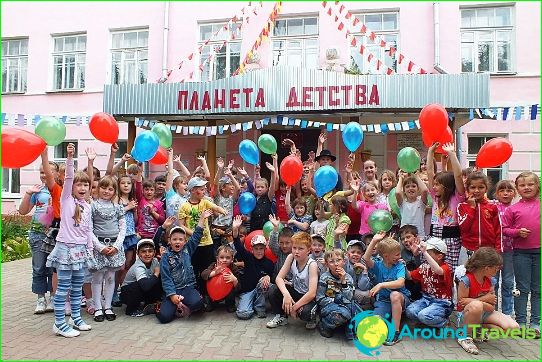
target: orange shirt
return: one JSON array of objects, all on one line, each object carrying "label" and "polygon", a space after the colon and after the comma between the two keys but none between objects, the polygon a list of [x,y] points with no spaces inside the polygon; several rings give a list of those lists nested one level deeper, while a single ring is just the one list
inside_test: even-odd
[{"label": "orange shirt", "polygon": [[55,184],[52,189],[49,190],[49,191],[51,195],[53,211],[53,217],[56,219],[60,219],[61,215],[60,208],[60,204],[62,189],[62,187],[56,183]]}]

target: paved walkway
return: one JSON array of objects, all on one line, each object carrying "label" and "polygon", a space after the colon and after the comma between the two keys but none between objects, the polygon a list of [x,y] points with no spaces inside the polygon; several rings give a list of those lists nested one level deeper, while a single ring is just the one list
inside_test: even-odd
[{"label": "paved walkway", "polygon": [[[2,360],[17,359],[112,360],[119,359],[142,360],[200,359],[276,360],[311,359],[344,360],[375,359],[363,355],[349,342],[339,335],[327,340],[316,331],[307,331],[302,323],[294,321],[288,326],[272,330],[265,328],[266,320],[256,319],[241,322],[221,308],[211,313],[195,315],[186,320],[177,320],[167,325],[160,325],[154,316],[135,318],[125,316],[121,310],[117,309],[118,319],[113,322],[96,323],[84,312],[86,321],[92,324],[92,331],[83,333],[78,337],[69,340],[52,334],[53,314],[34,315],[35,297],[30,291],[31,281],[31,266],[30,259],[2,264]],[[382,347],[378,359],[416,359],[463,360],[468,359],[493,360],[540,360],[540,341],[518,339],[493,341],[481,345],[482,353],[477,356],[469,356],[453,340],[437,341],[405,340],[392,347]]]}]

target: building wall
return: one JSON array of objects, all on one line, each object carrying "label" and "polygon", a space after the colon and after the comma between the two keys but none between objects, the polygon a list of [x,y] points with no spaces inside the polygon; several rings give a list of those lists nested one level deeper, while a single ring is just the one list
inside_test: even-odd
[{"label": "building wall", "polygon": [[[162,75],[164,2],[137,2],[133,3],[111,2],[57,2],[51,12],[51,3],[37,2],[2,2],[2,38],[29,37],[28,87],[25,95],[2,95],[2,111],[8,113],[52,115],[89,115],[102,110],[104,83],[110,83],[110,63],[111,31],[123,29],[149,28],[148,82],[156,82]],[[540,7],[538,2],[517,2],[514,6],[514,59],[516,75],[491,76],[491,106],[508,106],[538,103],[540,96]],[[200,61],[195,57],[178,70],[178,62],[189,54],[197,51],[198,23],[226,21],[248,3],[241,2],[170,2],[169,7],[169,36],[167,48],[167,69],[174,69],[167,82],[177,82],[186,78],[191,71],[197,70]],[[429,72],[433,72],[434,52],[433,2],[344,2],[345,7],[353,13],[389,10],[399,10],[399,49]],[[540,172],[540,120],[535,121],[507,121],[475,120],[460,129],[462,163],[466,166],[467,135],[504,135],[511,140],[515,148],[514,154],[506,166],[506,177],[513,177],[526,168]],[[85,87],[83,92],[52,92],[52,35],[86,31],[87,37]],[[326,50],[331,47],[337,47],[344,62],[349,63],[348,45],[342,32],[338,31],[334,19],[326,14],[319,2],[284,2],[281,17],[312,15],[319,15],[319,46],[320,64],[324,63]],[[473,2],[441,2],[440,7],[440,64],[448,73],[460,73],[460,6],[474,6]],[[380,146],[379,168],[396,169],[397,134],[367,136],[362,148],[375,150]],[[95,164],[104,171],[110,146],[93,140],[87,127],[69,124],[67,138],[79,140],[79,158],[84,160],[84,148],[90,146],[96,149],[99,156]],[[206,148],[208,137],[176,136],[173,146],[191,170],[196,163],[195,152]],[[235,159],[237,165],[243,165],[236,148],[244,137],[256,140],[260,132],[248,131],[217,137],[217,155]],[[255,41],[274,4],[270,2],[263,2],[263,8],[243,26],[242,57]],[[338,156],[337,166],[343,170],[347,154],[337,131],[330,133],[327,147]],[[39,161],[21,169],[21,191],[38,180]],[[263,43],[259,50],[264,67],[272,64],[272,51],[269,41]],[[2,199],[3,212],[10,211],[18,202],[18,198],[8,199],[3,195]],[[120,124],[120,139],[127,139],[127,124]],[[152,169],[151,175],[157,174],[160,170]],[[33,132],[33,126],[24,127]]]}]

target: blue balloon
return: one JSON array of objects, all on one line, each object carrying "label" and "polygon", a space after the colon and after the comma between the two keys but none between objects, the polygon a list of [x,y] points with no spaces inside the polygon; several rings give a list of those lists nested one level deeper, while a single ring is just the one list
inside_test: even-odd
[{"label": "blue balloon", "polygon": [[142,162],[139,155],[138,155],[137,151],[134,146],[130,152],[132,157],[132,158],[137,161]]},{"label": "blue balloon", "polygon": [[248,192],[243,192],[239,197],[238,199],[238,203],[240,211],[242,214],[247,215],[251,213],[255,207],[256,205],[256,198],[252,193]]},{"label": "blue balloon", "polygon": [[318,197],[322,197],[324,195],[328,192],[334,189],[338,181],[338,174],[335,168],[329,165],[319,167],[314,176],[314,186]]},{"label": "blue balloon", "polygon": [[363,140],[363,131],[359,123],[355,122],[349,122],[345,127],[342,132],[342,136],[343,142],[346,147],[350,152],[354,152],[358,149],[361,144]]},{"label": "blue balloon", "polygon": [[134,143],[134,148],[136,151],[136,155],[140,158],[137,158],[138,161],[143,162],[147,161],[153,158],[158,150],[159,146],[159,139],[157,135],[149,130],[145,131],[137,136]]},{"label": "blue balloon", "polygon": [[248,163],[253,165],[257,165],[259,162],[259,151],[257,146],[253,141],[249,140],[243,140],[239,145],[239,151],[240,155],[244,161]]}]

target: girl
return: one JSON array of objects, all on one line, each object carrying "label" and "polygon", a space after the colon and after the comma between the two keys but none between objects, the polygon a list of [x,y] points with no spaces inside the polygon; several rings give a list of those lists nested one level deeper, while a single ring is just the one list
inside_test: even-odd
[{"label": "girl", "polygon": [[469,257],[478,249],[483,246],[494,247],[498,252],[502,252],[502,246],[501,223],[497,206],[489,202],[486,196],[489,182],[487,176],[481,172],[477,171],[469,174],[465,182],[468,198],[466,202],[459,203],[457,213],[461,236],[461,247],[459,259],[459,264],[464,264]]},{"label": "girl", "polygon": [[380,193],[377,197],[377,204],[386,204],[391,213],[393,218],[392,230],[391,228],[390,232],[397,233],[401,224],[401,220],[399,216],[394,213],[396,212],[391,212],[391,209],[389,205],[389,199],[391,190],[395,187],[397,183],[397,179],[396,175],[393,171],[389,170],[384,170],[380,176],[379,180],[380,188]]},{"label": "girl", "polygon": [[[61,195],[61,215],[60,228],[53,251],[48,256],[46,266],[56,268],[58,277],[58,284],[54,298],[55,321],[53,328],[54,333],[66,337],[75,337],[80,334],[78,330],[87,331],[92,328],[82,320],[80,313],[80,306],[84,273],[88,266],[92,244],[92,227],[90,206],[85,201],[88,196],[90,184],[90,179],[86,173],[80,172],[74,173],[74,167],[73,156],[75,152],[75,146],[70,142],[67,147],[67,155],[64,185]],[[71,317],[66,325],[64,307],[68,291],[70,289]]]},{"label": "girl", "polygon": [[425,231],[424,222],[428,191],[425,184],[416,173],[415,175],[404,178],[400,175],[396,190],[396,199],[400,210],[401,218],[401,222],[400,226],[409,225],[416,226],[419,236],[422,241],[425,237]]},{"label": "girl", "polygon": [[527,302],[530,292],[531,306],[530,328],[535,330],[538,339],[540,335],[540,228],[540,181],[538,176],[532,172],[522,172],[517,176],[515,183],[518,193],[521,197],[520,201],[506,209],[503,219],[503,234],[512,238],[514,254],[513,258],[516,281],[520,294],[515,300],[514,307],[517,322],[521,325],[527,325]]},{"label": "girl", "polygon": [[[359,233],[361,235],[371,232],[368,225],[368,219],[372,212],[378,209],[387,210],[388,208],[386,204],[378,203],[377,201],[378,189],[376,184],[371,181],[367,181],[363,187],[363,196],[365,201],[358,201],[353,203],[354,208],[359,211],[361,218]],[[356,201],[360,187],[359,182],[353,182],[351,186],[354,191],[354,198]]]},{"label": "girl", "polygon": [[429,191],[434,201],[433,205],[430,232],[430,236],[438,237],[444,240],[447,246],[447,252],[445,260],[454,272],[459,263],[460,242],[460,233],[457,221],[457,205],[464,200],[464,196],[465,190],[463,180],[461,176],[461,167],[454,150],[454,145],[449,143],[443,145],[442,148],[447,154],[452,166],[453,173],[444,171],[436,174],[433,160],[435,151],[440,144],[436,142],[428,149],[427,171],[429,182]]},{"label": "girl", "polygon": [[[92,274],[92,293],[95,310],[94,317],[95,322],[102,322],[106,319],[111,322],[117,318],[111,307],[112,300],[115,288],[115,272],[121,268],[126,262],[123,245],[126,232],[126,224],[123,207],[118,204],[114,204],[112,201],[117,193],[117,184],[112,176],[105,176],[99,180],[98,189],[98,199],[93,203],[91,208],[94,236],[93,235],[94,249],[94,261],[91,268]],[[102,284],[105,298],[105,305],[102,307]]]},{"label": "girl", "polygon": [[273,213],[271,200],[273,199],[276,180],[275,173],[278,168],[277,163],[277,154],[272,155],[273,165],[266,163],[267,168],[271,171],[271,187],[268,186],[268,181],[264,178],[259,178],[255,179],[255,185],[256,205],[250,216],[250,230],[262,230],[264,224],[268,221],[269,215]]},{"label": "girl", "polygon": [[310,224],[310,235],[317,234],[321,236],[325,237],[326,233],[327,225],[329,221],[326,219],[324,210],[323,209],[323,200],[318,200],[315,206],[314,212],[314,216],[315,220]]},{"label": "girl", "polygon": [[346,235],[351,222],[349,218],[346,214],[348,206],[346,198],[341,196],[335,196],[331,198],[330,208],[331,216],[327,225],[325,239],[326,250],[331,250],[335,248],[339,248],[346,249]]},{"label": "girl", "polygon": [[123,269],[122,269],[117,273],[118,285],[122,284],[127,273],[131,266],[134,264],[136,256],[135,250],[138,240],[136,233],[136,212],[137,202],[135,198],[135,194],[132,180],[130,176],[126,175],[121,175],[118,180],[118,187],[119,191],[118,204],[123,207],[125,223],[126,223],[126,233],[123,243],[123,247],[126,261]]},{"label": "girl", "polygon": [[[513,249],[513,239],[503,234],[502,237],[503,251],[502,255],[503,259],[503,266],[497,275],[498,282],[501,276],[502,280],[502,289],[501,293],[502,307],[502,312],[507,315],[511,315],[513,310],[514,300],[513,296],[514,282]],[[511,204],[516,195],[516,190],[513,182],[509,180],[500,180],[496,186],[496,198],[495,203],[499,211],[499,215],[502,221],[506,210]],[[496,294],[498,295],[499,282],[496,286]]]},{"label": "girl", "polygon": [[[169,216],[177,217],[180,206],[189,199],[189,195],[187,192],[187,180],[186,176],[181,175],[174,169],[173,164],[174,161],[172,149],[168,149],[168,171],[166,179],[166,192],[165,196],[166,206],[166,217],[171,217]],[[180,162],[176,162],[178,163],[183,164]]]},{"label": "girl", "polygon": [[377,168],[376,163],[372,160],[368,159],[370,160],[366,160],[363,164],[363,170],[365,178],[362,182],[362,186],[367,182],[371,181],[375,184],[377,185],[377,190],[379,186],[378,183],[379,183],[377,175]]},{"label": "girl", "polygon": [[157,229],[165,220],[165,213],[163,207],[163,203],[159,200],[155,198],[155,189],[154,182],[149,180],[142,181],[142,170],[138,167],[135,184],[135,192],[138,205],[137,210],[137,233],[140,238],[153,238]]},{"label": "girl", "polygon": [[306,202],[300,198],[295,199],[292,206],[290,200],[291,193],[292,187],[287,187],[286,197],[285,204],[286,210],[290,219],[289,219],[287,223],[294,232],[303,231],[307,232],[312,221],[312,217],[306,214],[307,208]]},{"label": "girl", "polygon": [[[237,180],[232,173],[230,168],[224,168],[223,160],[222,162],[217,162],[219,170],[217,172],[215,178],[215,183],[218,187],[218,191],[214,199],[215,204],[226,210],[226,215],[220,215],[214,218],[211,227],[211,231],[215,252],[215,253],[220,246],[228,243],[231,239],[231,227],[233,216],[233,208],[239,194],[240,186]],[[224,176],[219,179],[222,169],[224,169]]]},{"label": "girl", "polygon": [[[492,247],[480,247],[465,264],[466,273],[458,271],[460,275],[460,280],[458,290],[458,311],[463,311],[462,316],[462,323],[467,325],[468,334],[472,333],[471,325],[485,325],[485,327],[503,329],[501,330],[516,329],[520,326],[509,316],[495,310],[495,306],[497,299],[494,288],[496,281],[494,277],[502,265],[502,259],[499,253]],[[473,354],[478,354],[479,350],[470,336],[463,338],[458,338],[459,345],[467,352]]]},{"label": "girl", "polygon": [[309,169],[309,173],[303,176],[300,182],[301,198],[306,202],[307,208],[306,215],[313,215],[315,208],[317,200],[312,190],[313,190],[311,183],[312,176],[311,169]]},{"label": "girl", "polygon": [[[360,237],[359,231],[361,220],[361,216],[358,210],[354,208],[353,204],[362,199],[361,195],[358,194],[357,197],[353,194],[347,197],[348,204],[347,215],[350,218],[351,222],[346,238],[346,242],[353,240],[359,240],[361,236]],[[353,182],[360,182],[361,179],[359,173],[356,171],[350,172],[352,165],[351,163],[347,168],[347,173],[351,176],[346,178],[350,184]]]}]

